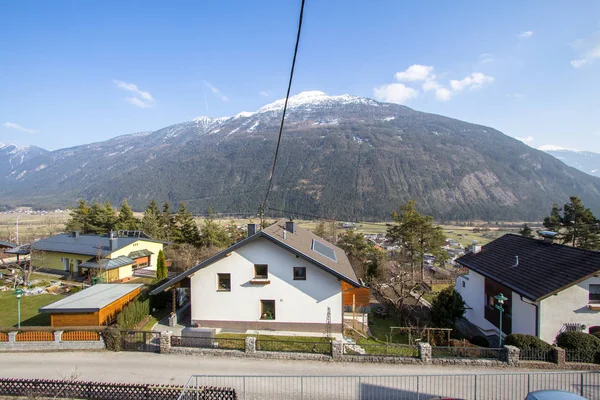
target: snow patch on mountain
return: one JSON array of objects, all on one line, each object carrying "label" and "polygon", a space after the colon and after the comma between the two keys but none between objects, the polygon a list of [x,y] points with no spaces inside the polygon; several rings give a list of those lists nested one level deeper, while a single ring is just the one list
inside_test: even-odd
[{"label": "snow patch on mountain", "polygon": [[539,147],[538,146],[538,150],[549,152],[547,151],[565,151],[578,152],[582,152],[579,150],[571,149],[558,146],[554,145],[543,145]]},{"label": "snow patch on mountain", "polygon": [[[380,104],[375,101],[370,99],[353,96],[347,94],[336,96],[330,96],[321,91],[305,91],[293,96],[288,99],[288,109],[312,106],[318,106],[340,104],[366,104],[374,106],[378,106]],[[285,99],[279,99],[260,108],[257,112],[260,113],[282,110],[285,104]]]}]

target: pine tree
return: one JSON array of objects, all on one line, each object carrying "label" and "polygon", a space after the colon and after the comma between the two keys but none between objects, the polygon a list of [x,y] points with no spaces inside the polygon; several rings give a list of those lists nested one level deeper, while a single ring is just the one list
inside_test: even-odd
[{"label": "pine tree", "polygon": [[70,218],[67,222],[65,228],[65,232],[78,231],[84,233],[88,233],[89,214],[90,210],[85,201],[86,200],[79,200],[78,206],[70,210]]},{"label": "pine tree", "polygon": [[157,269],[156,276],[157,280],[163,280],[167,278],[168,277],[168,273],[166,265],[166,261],[165,256],[163,250],[160,250],[158,254],[157,263]]},{"label": "pine tree", "polygon": [[582,201],[576,196],[572,196],[569,203],[566,203],[561,210],[557,205],[553,205],[550,216],[544,219],[544,226],[558,233],[558,238],[564,244],[569,244],[575,247],[591,250],[600,250],[600,230],[599,221],[595,217],[589,208],[585,208]]},{"label": "pine tree", "polygon": [[322,238],[325,238],[326,233],[326,229],[324,221],[319,221],[313,231],[314,234]]},{"label": "pine tree", "polygon": [[209,215],[204,222],[200,233],[199,242],[198,242],[200,247],[214,247],[223,248],[227,247],[231,245],[231,239],[227,233],[222,226],[218,225],[214,220],[212,216],[212,210],[209,210]]},{"label": "pine tree", "polygon": [[159,226],[157,236],[158,239],[163,239],[169,241],[173,240],[180,235],[180,233],[176,226],[175,222],[175,218],[171,210],[169,202],[166,200],[163,206],[162,212],[159,217]]},{"label": "pine tree", "polygon": [[524,223],[519,231],[519,233],[521,236],[530,238],[533,237],[533,233],[531,228],[527,225],[529,224]]},{"label": "pine tree", "polygon": [[124,199],[120,209],[116,224],[115,229],[120,230],[135,230],[139,229],[140,222],[134,215],[132,210],[128,204],[127,199]]},{"label": "pine tree", "polygon": [[193,218],[192,214],[186,209],[185,203],[181,202],[180,207],[175,216],[175,220],[177,228],[176,235],[174,238],[176,242],[181,243],[186,243],[194,245],[199,245],[199,234],[198,227]]},{"label": "pine tree", "polygon": [[425,254],[430,253],[437,257],[444,257],[445,253],[442,248],[446,239],[442,228],[438,226],[434,225],[434,221],[432,216],[421,215],[415,208],[415,202],[412,200],[401,206],[400,213],[393,212],[392,217],[395,224],[388,228],[387,236],[395,242],[401,244],[403,250],[410,261],[411,265],[411,272],[414,277],[415,266],[420,263],[421,273],[421,279],[424,279],[424,258]]},{"label": "pine tree", "polygon": [[140,224],[140,229],[146,234],[151,237],[156,239],[161,238],[159,234],[160,214],[156,203],[153,199],[146,208],[142,220]]}]

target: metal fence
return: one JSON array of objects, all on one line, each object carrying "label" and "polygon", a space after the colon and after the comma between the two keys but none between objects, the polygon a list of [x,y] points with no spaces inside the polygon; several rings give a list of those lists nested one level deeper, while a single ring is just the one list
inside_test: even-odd
[{"label": "metal fence", "polygon": [[256,342],[256,351],[296,352],[305,353],[324,354],[331,355],[332,351],[332,343],[327,340],[323,340],[319,341],[316,337],[314,341],[299,341],[283,340],[261,339],[260,336]]},{"label": "metal fence", "polygon": [[435,375],[371,376],[221,376],[195,375],[190,378],[179,399],[196,399],[196,388],[209,387],[222,387],[234,389],[238,399],[248,400],[263,399],[292,400],[324,400],[328,399],[355,400],[422,400],[440,397],[449,397],[470,400],[485,400],[524,399],[528,393],[532,391],[552,389],[569,391],[583,396],[591,400],[600,400],[600,372],[567,372],[495,374]]},{"label": "metal fence", "polygon": [[505,350],[501,348],[462,347],[454,347],[432,346],[432,358],[457,358],[480,359],[485,359],[502,360],[502,356]]},{"label": "metal fence", "polygon": [[565,349],[566,362],[592,363],[596,363],[600,364],[600,352],[587,351],[575,349],[571,350],[572,349]]},{"label": "metal fence", "polygon": [[344,354],[349,355],[374,356],[405,357],[419,357],[419,351],[417,346],[400,344],[388,344],[366,343],[360,344],[344,344]]},{"label": "metal fence", "polygon": [[123,351],[157,352],[160,352],[160,332],[144,331],[121,331],[121,347]]},{"label": "metal fence", "polygon": [[213,338],[193,337],[171,336],[171,347],[189,347],[204,348],[228,350],[245,350],[245,339],[241,338]]},{"label": "metal fence", "polygon": [[552,362],[556,362],[555,357],[555,350],[551,349],[547,350],[532,348],[522,348],[519,353],[519,357],[520,361],[537,361]]}]

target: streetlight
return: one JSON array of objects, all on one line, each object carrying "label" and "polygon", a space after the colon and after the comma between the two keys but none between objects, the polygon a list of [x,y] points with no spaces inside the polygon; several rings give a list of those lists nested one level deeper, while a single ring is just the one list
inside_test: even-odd
[{"label": "streetlight", "polygon": [[18,223],[20,216],[19,214],[16,219],[16,237],[17,245],[19,245],[19,227]]},{"label": "streetlight", "polygon": [[16,290],[14,294],[17,299],[18,307],[18,327],[20,330],[20,318],[21,320],[20,313],[20,300],[24,292],[20,289],[20,288]]},{"label": "streetlight", "polygon": [[502,325],[503,319],[502,321],[503,314],[504,308],[503,310],[503,305],[506,300],[508,300],[507,296],[506,298],[501,292],[497,295],[493,297],[497,300],[498,305],[497,303],[494,307],[500,311],[499,326],[499,347],[502,347]]}]

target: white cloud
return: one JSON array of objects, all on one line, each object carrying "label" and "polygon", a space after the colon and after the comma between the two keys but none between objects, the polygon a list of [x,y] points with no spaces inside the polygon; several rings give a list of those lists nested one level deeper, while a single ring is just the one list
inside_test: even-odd
[{"label": "white cloud", "polygon": [[479,57],[479,62],[482,64],[490,63],[494,61],[494,57],[493,54],[489,53],[482,53]]},{"label": "white cloud", "polygon": [[517,35],[518,38],[528,38],[532,36],[533,36],[533,31],[525,31],[518,34]]},{"label": "white cloud", "polygon": [[395,73],[395,77],[397,81],[402,82],[420,81],[428,79],[435,79],[435,76],[432,74],[434,67],[417,64],[414,64],[408,68],[404,71]]},{"label": "white cloud", "polygon": [[452,92],[449,89],[441,87],[437,89],[436,88],[435,94],[436,98],[441,101],[446,101],[450,100],[452,96]]},{"label": "white cloud", "polygon": [[481,88],[484,84],[493,82],[494,78],[486,75],[480,72],[476,72],[460,80],[451,80],[450,83],[451,88],[455,91],[460,91],[466,88],[473,89],[477,89]]},{"label": "white cloud", "polygon": [[267,97],[271,95],[271,91],[267,90],[263,91],[261,91],[258,93],[262,96],[263,96]]},{"label": "white cloud", "polygon": [[587,38],[583,39],[579,39],[572,43],[572,47],[580,53],[580,58],[570,61],[571,65],[576,68],[580,68],[585,65],[593,63],[595,60],[600,58],[600,31],[597,31]]},{"label": "white cloud", "polygon": [[126,82],[118,80],[113,80],[117,87],[123,90],[135,93],[137,97],[125,98],[125,102],[126,101],[141,108],[146,108],[151,107],[155,105],[155,100],[149,92],[140,90],[136,84]]},{"label": "white cloud", "polygon": [[401,83],[393,83],[391,84],[383,85],[378,88],[374,88],[374,96],[377,100],[394,103],[403,104],[409,100],[413,98],[418,96],[418,91],[412,88],[408,87]]},{"label": "white cloud", "polygon": [[522,137],[524,138],[518,137],[516,139],[521,141],[526,144],[530,144],[534,139],[534,137],[530,136],[526,137]]},{"label": "white cloud", "polygon": [[204,80],[204,84],[211,90],[213,94],[217,96],[220,100],[224,102],[228,102],[229,100],[229,98],[221,93],[221,91],[209,82],[205,81]]},{"label": "white cloud", "polygon": [[125,101],[129,102],[129,103],[141,108],[147,108],[152,107],[152,104],[146,103],[136,97],[132,97],[130,98],[125,98]]},{"label": "white cloud", "polygon": [[1,125],[7,128],[18,130],[23,132],[32,133],[36,133],[40,132],[38,130],[30,129],[24,127],[16,123],[10,122],[6,122]]}]

